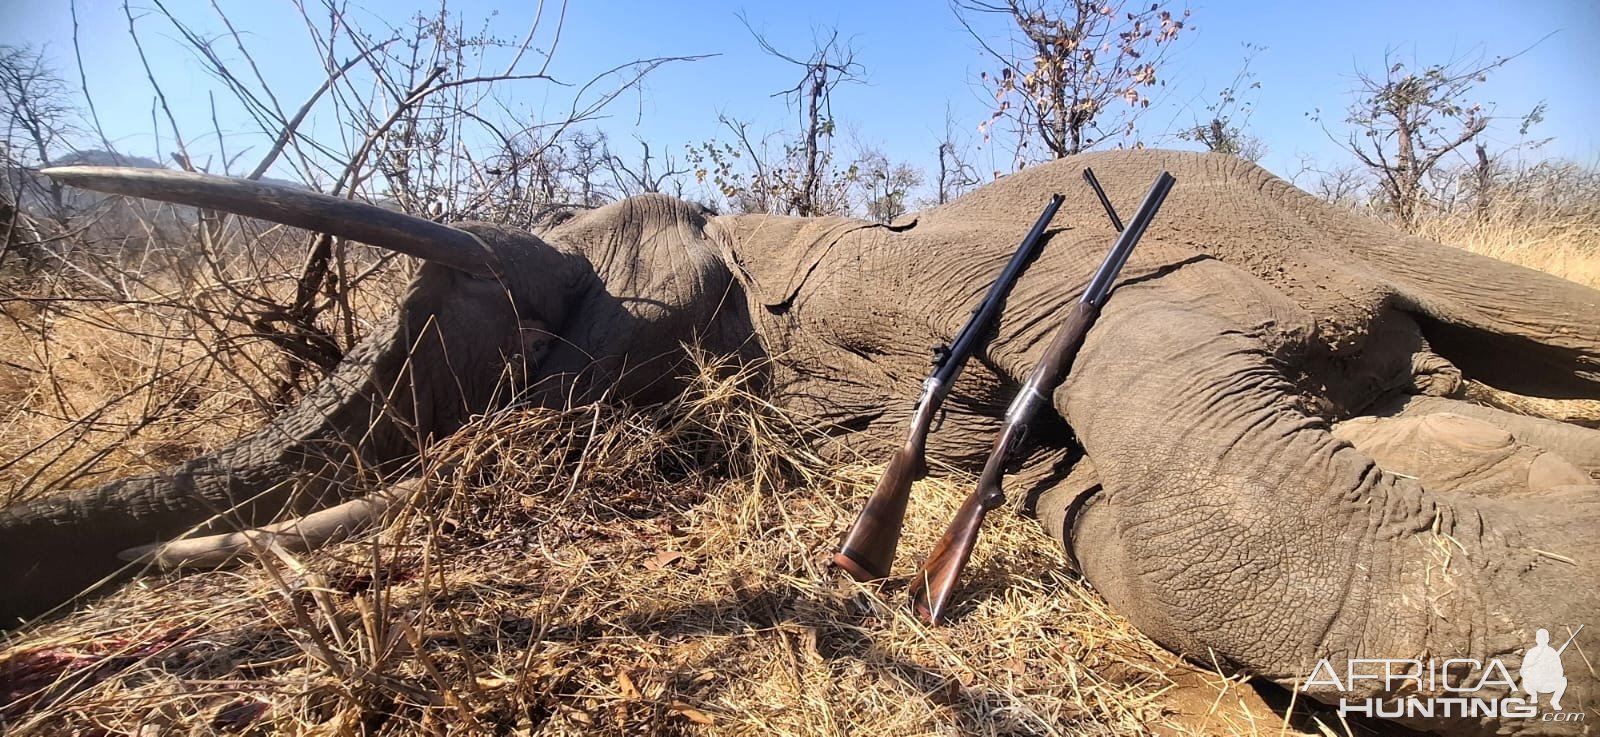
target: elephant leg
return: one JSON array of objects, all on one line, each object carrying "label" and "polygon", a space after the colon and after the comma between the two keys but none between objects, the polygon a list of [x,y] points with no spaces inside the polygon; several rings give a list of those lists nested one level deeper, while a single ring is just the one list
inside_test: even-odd
[{"label": "elephant leg", "polygon": [[1513,434],[1488,422],[1447,411],[1413,416],[1356,418],[1334,426],[1332,435],[1349,442],[1388,472],[1422,480],[1431,490],[1492,496],[1590,484],[1589,474],[1559,455],[1515,440]]},{"label": "elephant leg", "polygon": [[1544,449],[1559,456],[1582,469],[1593,478],[1600,479],[1600,431],[1537,417],[1517,414],[1468,402],[1435,397],[1407,396],[1377,409],[1374,414],[1381,417],[1417,417],[1440,413],[1449,413],[1482,421],[1506,431],[1518,442]]}]

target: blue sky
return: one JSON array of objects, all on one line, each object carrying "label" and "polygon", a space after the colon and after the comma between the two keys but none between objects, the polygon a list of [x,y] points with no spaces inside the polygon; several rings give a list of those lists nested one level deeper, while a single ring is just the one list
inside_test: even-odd
[{"label": "blue sky", "polygon": [[[1600,81],[1600,2],[1568,0],[1417,2],[1232,2],[1195,0],[1188,32],[1170,54],[1166,88],[1141,121],[1141,136],[1148,144],[1187,147],[1168,133],[1195,118],[1240,69],[1247,43],[1266,47],[1250,65],[1260,85],[1248,131],[1267,143],[1266,167],[1290,177],[1308,160],[1325,167],[1350,160],[1306,114],[1320,107],[1338,127],[1359,67],[1379,71],[1385,51],[1426,63],[1464,56],[1494,57],[1532,48],[1480,86],[1476,99],[1515,119],[1543,100],[1550,108],[1536,135],[1555,138],[1542,152],[1592,163],[1600,158]],[[921,166],[931,161],[949,109],[961,134],[976,143],[975,127],[986,116],[986,94],[976,86],[978,71],[992,68],[944,2],[809,1],[609,2],[571,2],[550,72],[561,80],[581,83],[597,71],[630,59],[662,55],[719,54],[716,58],[664,67],[650,76],[641,92],[622,98],[599,125],[620,145],[639,135],[661,152],[718,136],[717,116],[725,112],[767,132],[795,126],[796,116],[770,95],[796,83],[794,68],[762,53],[736,16],[740,11],[778,47],[805,53],[814,34],[833,26],[853,45],[866,70],[865,83],[840,87],[833,105],[844,134]],[[77,0],[88,82],[108,134],[124,152],[149,155],[155,150],[149,86],[133,49],[119,0]],[[289,2],[217,0],[243,32],[285,107],[296,107],[322,77],[298,16]],[[207,91],[218,87],[162,18],[149,13],[152,0],[131,0],[147,51],[186,131],[211,129]],[[65,78],[76,81],[66,0],[0,0],[10,24],[0,30],[0,43],[43,45]],[[452,9],[506,37],[525,33],[536,3],[451,0]],[[569,90],[536,82],[519,87],[517,115],[535,119],[565,109]],[[353,4],[362,23],[374,29],[437,3],[368,1]],[[260,144],[246,119],[218,93],[220,123],[230,134],[229,149]],[[203,32],[221,31],[208,0],[168,0],[165,6]],[[1497,145],[1516,143],[1516,124],[1510,120],[1490,131]],[[982,168],[1005,167],[1006,155],[979,151]],[[212,151],[216,141],[200,139],[192,147]],[[321,119],[316,131],[328,131],[333,122]]]}]

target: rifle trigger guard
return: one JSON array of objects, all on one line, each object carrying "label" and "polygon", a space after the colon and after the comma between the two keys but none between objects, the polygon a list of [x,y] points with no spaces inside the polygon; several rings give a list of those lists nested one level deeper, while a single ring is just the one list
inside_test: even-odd
[{"label": "rifle trigger guard", "polygon": [[1005,466],[1008,473],[1016,473],[1021,471],[1028,459],[1028,455],[1022,452],[1027,446],[1031,428],[1030,424],[1022,424],[1012,438],[1005,451],[1007,459]]},{"label": "rifle trigger guard", "polygon": [[930,433],[936,433],[940,431],[947,415],[947,410],[941,405],[935,417],[933,425],[930,429]]}]

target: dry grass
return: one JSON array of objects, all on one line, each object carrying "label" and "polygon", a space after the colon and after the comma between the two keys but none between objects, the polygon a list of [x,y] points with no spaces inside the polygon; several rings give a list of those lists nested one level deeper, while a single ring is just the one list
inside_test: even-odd
[{"label": "dry grass", "polygon": [[[1600,290],[1600,201],[1590,200],[1577,207],[1552,208],[1509,190],[1501,193],[1500,204],[1481,216],[1467,212],[1437,214],[1422,222],[1418,234],[1428,239],[1540,271]],[[1465,390],[1469,400],[1513,412],[1541,416],[1591,427],[1600,427],[1600,400],[1584,399],[1555,400],[1511,394],[1471,381]]]},{"label": "dry grass", "polygon": [[[696,390],[670,406],[640,411],[601,405],[561,411],[515,409],[487,417],[427,454],[434,468],[450,468],[428,494],[383,530],[305,558],[271,557],[238,570],[143,580],[69,617],[16,636],[0,654],[0,708],[11,734],[99,733],[406,734],[424,733],[627,734],[1136,734],[1145,732],[1279,734],[1283,725],[1236,681],[1202,676],[1140,635],[1064,571],[1064,560],[1034,522],[995,514],[972,566],[954,625],[930,630],[907,615],[902,581],[861,586],[827,569],[824,559],[875,479],[876,468],[861,463],[825,464],[811,452],[823,439],[745,390],[742,376],[707,370]],[[907,572],[914,552],[927,550],[973,479],[947,474],[919,487],[898,567]]]},{"label": "dry grass", "polygon": [[[58,269],[25,281],[8,277],[0,287],[0,505],[26,499],[50,489],[83,486],[126,475],[157,470],[218,447],[259,426],[276,409],[272,397],[284,359],[252,323],[251,305],[241,294],[287,303],[293,294],[297,247],[305,235],[272,228],[264,233],[252,226],[247,232],[229,231],[223,244],[199,256],[191,243],[174,244],[172,234],[152,229],[141,239],[95,237],[81,232]],[[350,294],[357,320],[350,332],[362,334],[374,319],[392,312],[404,274],[395,267]]]},{"label": "dry grass", "polygon": [[[1455,192],[1462,200],[1434,212],[1420,223],[1419,236],[1548,273],[1600,290],[1600,168],[1557,159],[1499,169],[1492,184],[1483,193]],[[1470,172],[1460,174],[1461,181],[1471,181]]]},{"label": "dry grass", "polygon": [[1600,217],[1573,217],[1557,218],[1529,217],[1508,208],[1490,214],[1487,218],[1481,219],[1467,215],[1448,215],[1435,217],[1422,223],[1418,234],[1429,239],[1558,276],[1600,290]]},{"label": "dry grass", "polygon": [[260,424],[263,418],[249,392],[261,389],[260,372],[227,371],[229,364],[214,359],[217,331],[190,324],[167,309],[144,309],[101,303],[57,303],[9,299],[0,326],[0,406],[7,408],[0,432],[0,481],[0,502],[21,500],[51,486],[89,484],[109,476],[157,470],[215,447]]}]

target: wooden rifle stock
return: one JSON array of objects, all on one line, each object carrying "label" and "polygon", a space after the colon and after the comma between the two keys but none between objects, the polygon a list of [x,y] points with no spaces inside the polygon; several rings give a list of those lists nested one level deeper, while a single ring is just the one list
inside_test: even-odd
[{"label": "wooden rifle stock", "polygon": [[894,454],[854,525],[845,536],[832,562],[859,582],[887,578],[901,532],[912,484],[926,476],[925,450],[927,437],[935,414],[937,401],[926,390],[917,407],[906,443]]},{"label": "wooden rifle stock", "polygon": [[[943,621],[962,572],[970,559],[987,512],[1005,503],[1002,482],[1006,467],[1022,447],[1028,424],[1063,380],[1080,345],[1098,315],[1123,264],[1154,217],[1175,179],[1162,171],[1138,209],[1129,228],[1124,231],[1028,377],[1007,411],[1005,423],[991,450],[974,492],[963,502],[943,537],[911,581],[909,592],[916,612],[933,625]],[[1103,200],[1114,223],[1119,223],[1107,200]],[[1090,175],[1086,177],[1098,192],[1099,188]]]},{"label": "wooden rifle stock", "polygon": [[935,349],[935,369],[925,382],[915,410],[906,443],[895,453],[864,508],[844,538],[831,562],[859,581],[881,579],[889,574],[899,539],[912,484],[926,475],[925,454],[927,437],[949,391],[971,354],[980,348],[997,319],[1005,299],[1023,272],[1042,249],[1044,232],[1065,198],[1055,193],[1006,266],[950,346]]}]

